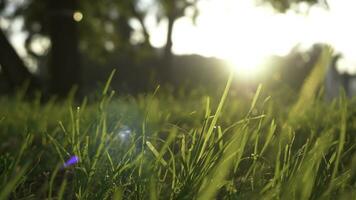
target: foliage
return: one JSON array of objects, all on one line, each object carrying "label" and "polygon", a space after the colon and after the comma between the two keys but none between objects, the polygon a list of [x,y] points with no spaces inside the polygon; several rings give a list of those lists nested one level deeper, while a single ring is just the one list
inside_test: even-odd
[{"label": "foliage", "polygon": [[255,0],[259,3],[265,4],[265,3],[269,4],[275,9],[280,12],[285,12],[289,9],[297,4],[302,2],[307,3],[310,5],[317,4],[322,4],[326,6],[327,6],[327,4],[326,0],[321,1],[317,0]]},{"label": "foliage", "polygon": [[158,11],[158,17],[159,19],[167,17],[170,18],[175,18],[175,19],[185,16],[185,12],[187,8],[192,8],[194,12],[193,13],[192,19],[195,21],[195,20],[198,15],[198,11],[197,4],[199,0],[180,0],[176,1],[162,0],[158,0],[158,1],[161,8],[159,13]]},{"label": "foliage", "polygon": [[[73,13],[78,11],[83,14],[83,19],[78,23],[80,32],[80,46],[82,51],[93,58],[102,59],[118,52],[127,52],[131,51],[133,46],[138,45],[142,45],[142,51],[152,48],[150,42],[150,34],[146,26],[145,19],[148,14],[154,14],[160,20],[168,18],[172,16],[174,20],[185,15],[185,8],[195,8],[193,19],[195,19],[198,13],[196,7],[196,1],[187,0],[173,1],[156,0],[143,7],[143,1],[139,0],[127,0],[123,1],[107,0],[101,1],[95,0],[93,1],[79,1],[79,5],[78,10],[67,10],[62,12],[70,17]],[[5,1],[1,1],[1,6],[5,8],[11,6],[15,8],[14,12],[9,13],[8,19],[20,18],[24,18],[24,25],[23,29],[28,33],[26,41],[26,48],[29,54],[37,58],[44,56],[48,51],[40,52],[36,52],[32,47],[32,43],[40,41],[38,39],[49,38],[50,17],[60,13],[52,13],[48,5],[50,1],[46,0],[30,0],[28,1],[12,3]],[[131,39],[133,34],[141,35],[133,44]],[[130,23],[133,21],[138,22],[140,27],[134,26]],[[46,44],[42,47],[48,50],[50,46]]]},{"label": "foliage", "polygon": [[[23,17],[24,21],[24,29],[28,34],[26,45],[27,50],[32,54],[36,54],[31,48],[31,43],[35,42],[36,38],[41,37],[48,38],[50,33],[49,31],[50,23],[49,19],[54,15],[66,15],[71,18],[74,12],[81,12],[83,15],[83,19],[78,23],[80,32],[80,46],[82,51],[94,57],[99,58],[110,54],[111,48],[105,48],[105,44],[114,43],[117,50],[125,49],[129,39],[132,29],[128,23],[129,17],[131,17],[130,13],[125,10],[130,10],[132,5],[137,1],[114,1],[110,0],[100,1],[79,1],[79,5],[78,10],[63,10],[63,13],[52,13],[49,8],[48,10],[50,1],[46,0],[30,0],[16,6],[16,11],[13,17]],[[120,12],[124,10],[127,12]]]},{"label": "foliage", "polygon": [[[134,97],[114,97],[107,83],[96,101],[76,103],[69,96],[66,102],[57,103],[53,100],[42,105],[40,94],[34,101],[23,101],[23,91],[11,98],[1,98],[0,117],[1,144],[0,149],[0,199],[43,199],[47,198],[66,199],[210,199],[215,197],[221,199],[351,199],[356,193],[355,121],[355,99],[347,101],[343,98],[331,103],[324,102],[320,99],[313,100],[310,107],[304,108],[303,115],[296,116],[292,119],[287,118],[291,102],[282,108],[275,100],[284,99],[282,95],[269,97],[260,86],[252,99],[234,98],[227,93],[231,83],[230,79],[221,98],[215,96],[207,97],[199,92],[176,97],[157,90],[151,94]],[[63,163],[73,155],[79,156],[79,163],[66,168],[62,167]]]}]

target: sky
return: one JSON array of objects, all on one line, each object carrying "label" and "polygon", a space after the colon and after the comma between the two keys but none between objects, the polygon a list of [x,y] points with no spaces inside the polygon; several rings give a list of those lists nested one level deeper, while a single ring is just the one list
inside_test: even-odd
[{"label": "sky", "polygon": [[[356,73],[356,29],[353,24],[356,17],[356,0],[328,0],[329,10],[321,6],[316,6],[308,7],[307,4],[300,4],[295,7],[299,12],[293,11],[289,11],[285,14],[277,13],[269,6],[257,7],[252,1],[244,0],[202,0],[199,5],[200,13],[195,27],[189,17],[181,18],[176,22],[173,37],[174,46],[173,51],[177,54],[199,54],[205,56],[212,56],[228,60],[237,68],[252,72],[258,70],[258,66],[270,55],[286,55],[293,47],[299,43],[304,47],[308,47],[314,43],[324,43],[331,44],[337,52],[341,52],[345,57],[339,62],[339,67],[340,71],[346,71],[350,73]],[[167,24],[164,20],[157,28],[151,31],[152,37],[151,42],[154,46],[159,47],[163,46],[165,41],[164,31]]]}]

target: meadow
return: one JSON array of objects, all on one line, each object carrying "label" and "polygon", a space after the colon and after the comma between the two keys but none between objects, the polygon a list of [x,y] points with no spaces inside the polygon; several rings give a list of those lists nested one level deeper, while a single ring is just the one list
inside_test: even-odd
[{"label": "meadow", "polygon": [[327,103],[321,95],[306,103],[301,99],[289,102],[283,94],[270,94],[260,85],[250,98],[240,98],[232,93],[231,77],[217,95],[207,95],[202,92],[193,92],[183,95],[172,95],[158,88],[151,93],[134,96],[122,96],[109,89],[110,80],[95,100],[77,102],[70,96],[63,103],[52,100],[43,103],[39,94],[34,100],[26,100],[22,91],[11,97],[0,97],[0,200],[13,199],[203,199],[354,199],[356,195],[356,156],[355,152],[356,110],[356,100],[343,97]]}]

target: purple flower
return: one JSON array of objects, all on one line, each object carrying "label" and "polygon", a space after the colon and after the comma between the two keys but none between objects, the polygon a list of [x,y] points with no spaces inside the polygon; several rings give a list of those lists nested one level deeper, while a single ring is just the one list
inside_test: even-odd
[{"label": "purple flower", "polygon": [[75,155],[73,156],[72,156],[64,163],[63,167],[66,168],[79,162],[79,157]]}]

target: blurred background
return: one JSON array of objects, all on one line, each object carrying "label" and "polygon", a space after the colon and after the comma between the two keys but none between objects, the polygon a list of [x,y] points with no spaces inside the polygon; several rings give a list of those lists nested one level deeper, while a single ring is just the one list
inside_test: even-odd
[{"label": "blurred background", "polygon": [[[352,21],[355,17],[356,2],[344,0],[113,0],[0,0],[0,91],[2,95],[11,94],[20,88],[26,88],[29,94],[38,91],[47,96],[55,95],[64,98],[74,87],[79,97],[93,94],[102,88],[111,71],[116,69],[117,73],[110,86],[122,94],[137,94],[152,91],[159,85],[173,92],[190,91],[198,89],[215,92],[217,88],[223,87],[231,70],[234,74],[233,93],[250,96],[260,82],[268,90],[292,95],[299,93],[307,78],[311,79],[313,69],[320,68],[313,76],[319,76],[319,81],[314,81],[310,87],[322,89],[326,99],[334,99],[343,89],[349,98],[356,93],[356,81],[354,77],[356,70],[356,37],[356,29],[353,28]],[[326,48],[330,52],[326,56],[322,56]]]}]

